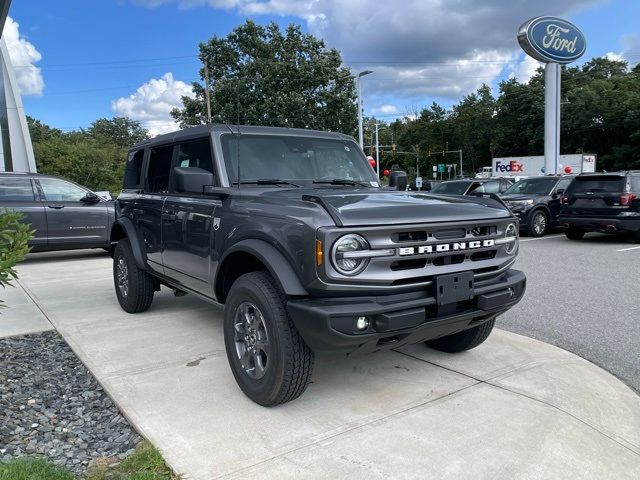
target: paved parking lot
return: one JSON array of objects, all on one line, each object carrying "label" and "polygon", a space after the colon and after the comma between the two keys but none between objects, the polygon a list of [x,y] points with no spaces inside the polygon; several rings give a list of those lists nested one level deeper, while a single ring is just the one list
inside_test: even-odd
[{"label": "paved parking lot", "polygon": [[640,264],[640,246],[623,236],[599,234],[587,234],[583,241],[570,241],[562,234],[554,234],[540,239],[523,238],[516,267],[526,272],[528,278],[527,293],[522,301],[497,321],[499,327],[553,344],[570,351],[603,367],[640,392],[640,298],[639,294]]},{"label": "paved parking lot", "polygon": [[[16,296],[25,315],[29,314],[24,298],[32,300],[43,313],[37,328],[45,328],[49,319],[118,404],[134,426],[160,449],[171,466],[189,479],[238,478],[414,478],[561,478],[640,478],[640,397],[613,377],[592,364],[555,347],[497,329],[480,348],[456,356],[433,351],[421,345],[360,357],[319,357],[309,390],[298,400],[270,410],[253,404],[240,392],[228,368],[222,339],[220,310],[191,296],[176,298],[165,288],[145,314],[128,315],[119,308],[113,290],[110,259],[99,251],[32,255],[19,269],[24,292]],[[576,250],[577,246],[559,238],[523,242],[520,265],[529,275],[529,291],[522,305],[503,321],[503,326],[529,327],[549,314],[548,325],[554,325],[551,302],[560,265],[547,263],[541,253],[552,245],[574,260],[575,284],[587,283],[591,286],[577,290],[582,298],[575,300],[585,318],[603,314],[608,321],[627,317],[612,303],[589,310],[601,300],[592,292],[603,283],[590,281],[590,266],[621,273],[610,266],[618,251],[634,245],[599,239],[586,247],[599,251],[601,260],[591,262]],[[564,308],[557,317],[571,322],[576,317]]]}]

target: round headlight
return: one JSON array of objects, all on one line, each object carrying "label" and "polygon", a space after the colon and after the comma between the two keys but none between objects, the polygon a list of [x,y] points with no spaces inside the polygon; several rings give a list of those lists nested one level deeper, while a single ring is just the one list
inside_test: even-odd
[{"label": "round headlight", "polygon": [[505,240],[507,240],[505,247],[507,253],[509,254],[513,253],[516,249],[518,245],[518,229],[515,224],[511,223],[506,227],[505,232]]},{"label": "round headlight", "polygon": [[368,250],[369,246],[367,242],[362,236],[355,234],[349,234],[341,237],[334,243],[332,250],[332,262],[337,271],[344,275],[352,276],[361,272],[368,264],[370,258],[364,257],[357,257],[357,251]]}]

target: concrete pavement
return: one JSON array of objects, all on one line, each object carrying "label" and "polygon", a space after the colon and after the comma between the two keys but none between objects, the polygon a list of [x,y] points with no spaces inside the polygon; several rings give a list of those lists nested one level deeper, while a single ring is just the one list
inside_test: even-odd
[{"label": "concrete pavement", "polygon": [[145,314],[129,315],[120,310],[113,290],[110,259],[99,252],[34,254],[18,268],[24,292],[60,332],[140,432],[160,449],[171,467],[189,479],[240,478],[450,478],[546,479],[551,478],[640,479],[640,398],[619,380],[591,363],[556,347],[497,329],[485,344],[469,352],[451,356],[419,345],[357,358],[318,357],[312,383],[301,399],[270,410],[253,404],[240,392],[227,365],[222,336],[221,310],[189,296],[178,299],[164,289]]}]

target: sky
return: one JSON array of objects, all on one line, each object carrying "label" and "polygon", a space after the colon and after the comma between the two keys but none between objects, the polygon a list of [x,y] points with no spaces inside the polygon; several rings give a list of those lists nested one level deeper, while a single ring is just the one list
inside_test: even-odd
[{"label": "sky", "polygon": [[626,59],[632,66],[640,62],[640,0],[397,0],[393,2],[376,0],[55,0],[13,0],[4,32],[27,114],[64,131],[87,127],[97,118],[125,116],[138,120],[155,135],[177,129],[169,113],[172,108],[181,106],[181,97],[192,95],[190,83],[198,79],[198,44],[214,36],[223,37],[248,18],[262,24],[274,21],[284,27],[292,22],[301,25],[303,30],[323,39],[328,47],[339,49],[344,62],[354,73],[372,69],[373,73],[362,78],[364,114],[390,120],[417,112],[435,101],[448,108],[486,82],[495,90],[500,81],[512,77],[525,82],[540,64],[522,53],[516,39],[517,27],[529,18],[540,15],[556,15],[575,23],[586,35],[587,51],[577,64],[598,56]]}]

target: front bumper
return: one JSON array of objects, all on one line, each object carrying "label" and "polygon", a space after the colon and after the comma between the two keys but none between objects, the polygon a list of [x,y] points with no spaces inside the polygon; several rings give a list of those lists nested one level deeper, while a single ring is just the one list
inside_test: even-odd
[{"label": "front bumper", "polygon": [[627,231],[634,232],[640,230],[640,216],[614,217],[582,217],[566,215],[560,215],[560,225],[566,228],[568,227],[588,231],[594,231],[613,232],[618,231],[623,232]]},{"label": "front bumper", "polygon": [[[523,296],[526,286],[526,278],[523,272],[511,269],[490,283],[474,286],[472,299],[439,306],[432,288],[407,293],[379,296],[332,298],[323,299],[317,298],[293,299],[288,302],[288,310],[296,327],[308,345],[315,351],[328,352],[363,353],[405,345],[446,336],[474,327],[492,319],[515,305]],[[370,321],[369,329],[359,333],[355,327],[355,318],[365,315]]]}]

